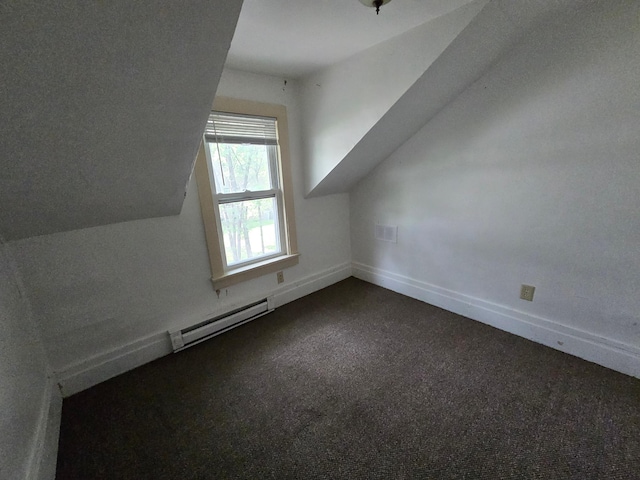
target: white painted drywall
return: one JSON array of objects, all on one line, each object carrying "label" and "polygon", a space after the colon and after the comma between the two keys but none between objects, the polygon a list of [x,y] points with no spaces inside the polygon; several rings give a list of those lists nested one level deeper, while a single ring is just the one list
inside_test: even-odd
[{"label": "white painted drywall", "polygon": [[48,406],[48,366],[43,346],[30,313],[24,290],[18,278],[7,246],[0,244],[0,434],[0,479],[24,479],[33,471],[39,459],[33,457],[39,453],[38,442],[41,429],[43,406]]},{"label": "white painted drywall", "polygon": [[137,219],[179,214],[202,132],[240,12],[242,0],[218,0],[133,2],[128,0],[80,2],[74,0],[2,1],[0,20],[0,64],[2,68],[0,100],[0,233],[9,240]]},{"label": "white painted drywall", "polygon": [[[182,212],[179,216],[135,221],[31,238],[12,243],[53,367],[58,372],[93,358],[197,318],[204,319],[247,297],[253,298],[268,294],[278,287],[275,274],[225,289],[218,300],[210,281],[211,276],[195,182],[192,178]],[[350,260],[348,196],[342,195],[310,200],[303,199],[302,172],[300,157],[300,121],[297,86],[291,80],[285,88],[283,79],[225,70],[217,94],[286,105],[288,112],[296,220],[301,257],[298,265],[285,271],[285,285],[293,285],[301,278]]]},{"label": "white painted drywall", "polygon": [[[485,304],[539,318],[599,337],[627,344],[636,352],[640,346],[640,135],[640,30],[638,26],[640,3],[631,0],[616,2],[582,2],[583,6],[558,13],[546,25],[527,35],[522,42],[351,191],[352,256],[353,261],[457,297],[481,299]],[[398,225],[398,244],[375,241],[374,223]],[[521,283],[537,286],[533,303],[518,299]]]},{"label": "white painted drywall", "polygon": [[445,14],[473,0],[443,0],[401,1],[385,5],[380,15],[356,1],[332,0],[317,1],[313,0],[244,0],[242,10],[225,65],[233,69],[294,78],[298,78],[334,64],[370,47],[407,31],[429,20]]},{"label": "white painted drywall", "polygon": [[425,71],[483,7],[488,0],[476,0],[452,12],[437,18],[338,63],[302,79],[303,95],[303,116],[306,171],[306,193],[312,191],[322,180],[353,148],[390,108]]}]

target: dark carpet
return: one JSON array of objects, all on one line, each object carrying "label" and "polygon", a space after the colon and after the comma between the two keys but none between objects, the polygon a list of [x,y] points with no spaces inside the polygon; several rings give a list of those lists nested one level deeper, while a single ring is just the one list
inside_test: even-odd
[{"label": "dark carpet", "polygon": [[352,278],[279,308],[273,313],[178,354],[170,355],[64,400],[57,475],[58,479],[427,479],[640,479],[640,381],[395,293]]}]

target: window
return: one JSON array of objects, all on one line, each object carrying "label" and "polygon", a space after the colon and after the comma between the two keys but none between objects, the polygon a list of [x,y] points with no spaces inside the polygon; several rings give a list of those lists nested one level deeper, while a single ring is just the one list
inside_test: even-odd
[{"label": "window", "polygon": [[196,163],[196,175],[214,285],[217,289],[291,266],[299,262],[295,234],[291,181],[289,165],[286,107],[226,98],[217,98],[208,120],[203,140]]}]

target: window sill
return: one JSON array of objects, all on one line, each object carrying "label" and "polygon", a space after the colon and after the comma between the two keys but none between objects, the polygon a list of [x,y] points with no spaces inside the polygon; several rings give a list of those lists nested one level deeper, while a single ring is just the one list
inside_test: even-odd
[{"label": "window sill", "polygon": [[211,278],[214,288],[217,290],[261,276],[276,272],[284,268],[288,268],[298,264],[299,254],[290,254],[281,256],[246,266],[231,270],[218,277]]}]

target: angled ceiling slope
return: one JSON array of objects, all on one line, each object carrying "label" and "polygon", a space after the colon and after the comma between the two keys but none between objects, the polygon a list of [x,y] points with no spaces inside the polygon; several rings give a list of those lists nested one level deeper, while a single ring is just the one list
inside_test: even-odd
[{"label": "angled ceiling slope", "polygon": [[486,4],[488,0],[474,0],[453,11],[424,23],[404,33],[357,54],[347,59],[304,78],[302,83],[303,99],[303,138],[306,162],[305,181],[307,191],[313,190],[325,177],[363,138],[442,53]]},{"label": "angled ceiling slope", "polygon": [[242,0],[213,0],[189,2],[157,1],[151,9],[147,3],[124,0],[96,1],[47,0],[39,3],[11,1],[0,7],[0,64],[4,67],[0,88],[0,236],[8,240],[136,219],[179,214],[193,162],[241,8]]},{"label": "angled ceiling slope", "polygon": [[[307,186],[307,196],[316,196],[348,192],[352,187],[432,119],[443,108],[483,75],[527,33],[547,17],[563,9],[574,8],[588,0],[491,0],[417,80],[376,122],[345,156],[331,160],[333,167]],[[307,165],[311,171],[314,165]]]}]

